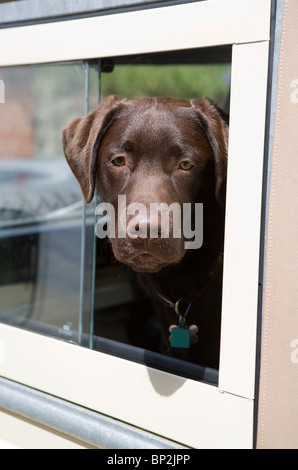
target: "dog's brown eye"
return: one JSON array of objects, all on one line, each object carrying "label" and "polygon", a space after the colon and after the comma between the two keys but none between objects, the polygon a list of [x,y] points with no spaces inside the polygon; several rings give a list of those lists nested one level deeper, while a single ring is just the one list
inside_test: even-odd
[{"label": "dog's brown eye", "polygon": [[194,166],[188,161],[182,161],[179,166],[179,169],[181,169],[185,171],[189,170]]},{"label": "dog's brown eye", "polygon": [[112,163],[116,166],[121,167],[119,166],[124,166],[125,164],[125,158],[121,156],[119,156],[112,160]]}]

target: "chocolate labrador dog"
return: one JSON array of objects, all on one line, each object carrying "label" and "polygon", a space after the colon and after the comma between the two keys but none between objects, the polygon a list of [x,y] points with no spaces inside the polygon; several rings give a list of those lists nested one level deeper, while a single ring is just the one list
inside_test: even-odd
[{"label": "chocolate labrador dog", "polygon": [[[113,96],[106,99],[93,111],[86,116],[72,121],[63,133],[63,143],[65,156],[81,187],[86,203],[91,202],[96,186],[101,200],[115,208],[114,232],[110,237],[111,246],[116,259],[132,268],[137,274],[137,278],[150,295],[172,354],[204,366],[218,368],[220,336],[222,269],[228,137],[227,118],[212,102],[205,98],[188,101],[156,97],[131,100]],[[200,213],[201,243],[195,243],[197,218]],[[165,218],[160,207],[167,208]],[[119,210],[119,195],[122,203]],[[188,216],[183,223],[186,212]]]}]

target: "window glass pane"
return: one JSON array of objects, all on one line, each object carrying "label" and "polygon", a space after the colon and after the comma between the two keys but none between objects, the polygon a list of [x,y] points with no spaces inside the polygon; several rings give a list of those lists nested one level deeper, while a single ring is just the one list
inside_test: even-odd
[{"label": "window glass pane", "polygon": [[[62,147],[62,130],[71,120],[85,112],[85,84],[86,68],[82,62],[73,64],[30,66],[2,68],[0,74],[5,86],[5,103],[0,105],[0,258],[1,262],[0,279],[1,320],[13,324],[76,341],[82,341],[77,332],[89,332],[90,301],[83,308],[89,320],[79,316],[82,271],[81,265],[82,217],[83,204],[81,190],[64,157]],[[84,271],[85,277],[84,288],[90,291],[90,276],[92,261],[92,252],[89,248],[86,252]],[[87,212],[86,245],[93,243],[93,214],[91,206]]]},{"label": "window glass pane", "polygon": [[151,297],[140,285],[133,270],[115,260],[109,241],[95,237],[94,230],[96,204],[100,202],[96,194],[91,205],[84,204],[81,190],[64,157],[62,146],[62,131],[74,118],[81,117],[96,106],[99,99],[113,94],[131,98],[146,96],[162,96],[184,99],[207,97],[228,113],[229,103],[231,48],[215,48],[206,50],[156,54],[134,57],[93,60],[89,62],[1,68],[0,77],[5,86],[5,103],[0,104],[0,259],[0,321],[26,328],[106,352],[197,379],[206,379],[199,364],[178,353],[178,360],[162,330],[160,319],[156,316]]}]

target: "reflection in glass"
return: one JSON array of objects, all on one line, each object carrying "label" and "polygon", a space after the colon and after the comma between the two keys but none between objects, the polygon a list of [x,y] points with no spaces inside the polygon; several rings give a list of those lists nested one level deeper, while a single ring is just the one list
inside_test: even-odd
[{"label": "reflection in glass", "polygon": [[[5,84],[6,98],[0,109],[0,259],[1,263],[0,278],[1,320],[13,324],[76,341],[83,322],[83,332],[89,332],[90,299],[89,306],[83,305],[87,313],[83,320],[79,319],[81,266],[82,211],[83,205],[81,191],[64,158],[61,143],[62,130],[70,120],[85,113],[85,63],[72,64],[14,67],[1,69],[0,76]],[[92,253],[89,249],[85,258],[85,286],[90,290],[90,276],[92,264]],[[86,243],[93,243],[93,215],[90,207],[86,222]]]}]

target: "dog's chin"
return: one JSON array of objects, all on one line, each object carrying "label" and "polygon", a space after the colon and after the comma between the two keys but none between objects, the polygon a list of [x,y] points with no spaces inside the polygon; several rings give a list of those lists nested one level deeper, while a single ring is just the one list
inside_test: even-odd
[{"label": "dog's chin", "polygon": [[137,256],[131,260],[127,263],[135,272],[156,273],[158,272],[169,264],[168,262],[162,262],[153,256],[149,254],[142,254]]},{"label": "dog's chin", "polygon": [[114,253],[117,260],[127,265],[132,268],[135,272],[150,273],[157,273],[162,269],[168,266],[179,263],[185,255],[185,249],[184,251],[175,257],[168,259],[160,259],[153,255],[148,253],[142,253],[137,255],[132,258],[127,259],[118,254],[118,256]]}]

